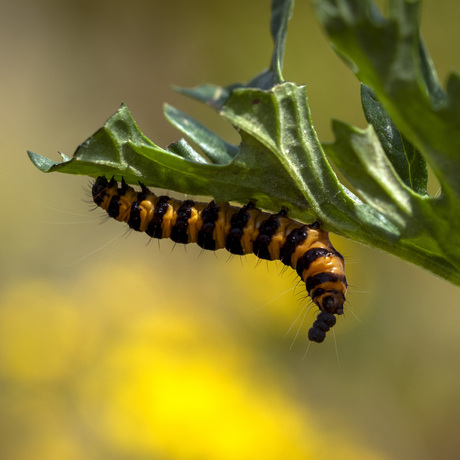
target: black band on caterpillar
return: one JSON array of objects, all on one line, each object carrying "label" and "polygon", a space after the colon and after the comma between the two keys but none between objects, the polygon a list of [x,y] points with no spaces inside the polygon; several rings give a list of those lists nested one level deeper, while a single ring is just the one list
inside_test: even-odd
[{"label": "black band on caterpillar", "polygon": [[308,333],[309,340],[319,343],[323,341],[328,330],[335,325],[336,319],[335,315],[342,315],[347,287],[343,256],[332,246],[327,232],[321,230],[319,222],[307,225],[289,219],[285,208],[275,215],[258,210],[252,202],[240,208],[224,203],[201,203],[190,200],[181,201],[165,196],[156,196],[147,188],[141,184],[141,191],[137,192],[122,180],[120,188],[113,178],[109,181],[104,177],[98,177],[93,185],[92,192],[94,202],[106,211],[111,218],[127,223],[133,230],[145,232],[152,238],[169,238],[178,243],[197,243],[202,249],[210,250],[227,249],[231,254],[243,255],[252,253],[264,260],[278,260],[295,270],[305,283],[308,294],[321,311]]}]

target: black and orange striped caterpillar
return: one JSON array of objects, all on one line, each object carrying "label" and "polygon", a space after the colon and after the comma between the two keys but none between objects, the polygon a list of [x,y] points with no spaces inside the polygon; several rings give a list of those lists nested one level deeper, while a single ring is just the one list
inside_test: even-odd
[{"label": "black and orange striped caterpillar", "polygon": [[141,191],[136,191],[122,180],[120,188],[113,178],[109,181],[102,176],[97,178],[92,188],[92,195],[95,203],[106,211],[110,217],[127,224],[136,231],[146,232],[152,238],[171,238],[174,242],[183,244],[197,243],[201,248],[212,251],[224,248],[236,255],[254,254],[261,259],[278,260],[295,269],[306,285],[306,289],[313,302],[321,309],[308,334],[309,340],[319,343],[323,341],[327,332],[336,322],[336,315],[343,315],[343,306],[347,289],[343,256],[332,246],[327,232],[321,230],[319,223],[307,225],[289,219],[285,208],[276,214],[270,214],[257,209],[252,201],[242,207],[232,206],[228,203],[201,203],[190,200],[181,201],[165,196],[157,196],[140,183]]}]

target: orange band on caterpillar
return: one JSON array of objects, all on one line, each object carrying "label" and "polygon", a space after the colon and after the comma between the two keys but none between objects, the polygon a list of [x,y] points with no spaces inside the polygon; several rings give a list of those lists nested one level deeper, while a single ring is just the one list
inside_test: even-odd
[{"label": "orange band on caterpillar", "polygon": [[347,286],[342,255],[334,249],[329,239],[328,233],[320,229],[318,223],[307,225],[288,219],[286,209],[276,214],[271,214],[258,210],[252,202],[242,207],[231,206],[227,203],[202,203],[189,200],[181,201],[165,196],[157,196],[141,184],[141,191],[137,192],[122,180],[120,188],[114,179],[108,180],[104,177],[98,177],[93,186],[92,193],[94,202],[106,211],[111,218],[127,223],[133,230],[145,232],[152,238],[169,238],[178,243],[186,244],[195,243],[207,250],[227,249],[230,253],[238,255],[253,254],[262,259],[280,261],[296,270],[298,274],[305,283],[307,292],[320,311],[308,334],[309,339],[319,343],[323,341],[327,332],[336,322],[336,315],[342,315]]}]

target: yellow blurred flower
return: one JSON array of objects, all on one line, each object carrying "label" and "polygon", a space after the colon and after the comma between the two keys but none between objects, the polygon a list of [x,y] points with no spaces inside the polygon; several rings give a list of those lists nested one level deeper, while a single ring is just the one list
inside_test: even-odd
[{"label": "yellow blurred flower", "polygon": [[[152,276],[148,269],[125,262],[122,268],[100,267],[67,285],[57,288],[44,281],[32,281],[13,286],[3,298],[0,310],[0,376],[6,389],[2,398],[7,407],[5,414],[15,413],[13,429],[25,429],[27,443],[18,446],[3,438],[11,458],[32,459],[84,458],[84,452],[119,452],[130,458],[213,459],[306,459],[329,458],[378,459],[383,458],[354,446],[338,432],[326,432],[315,423],[315,413],[289,394],[286,379],[268,364],[263,365],[236,320],[227,318],[228,312],[203,307],[209,303],[206,292],[193,296],[195,280],[182,280],[180,289],[174,289],[174,281],[158,274]],[[92,434],[81,438],[81,431]],[[31,429],[38,420],[39,427]]]},{"label": "yellow blurred flower", "polygon": [[6,293],[2,300],[0,311],[0,376],[19,382],[39,383],[56,381],[71,372],[74,360],[79,360],[81,356],[80,344],[81,340],[81,318],[75,308],[73,301],[67,296],[56,293],[46,281],[25,281]]}]

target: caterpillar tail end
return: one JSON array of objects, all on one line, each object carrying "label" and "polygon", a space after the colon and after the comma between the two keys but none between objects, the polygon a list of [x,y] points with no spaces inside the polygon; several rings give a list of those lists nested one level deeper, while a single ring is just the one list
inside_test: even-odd
[{"label": "caterpillar tail end", "polygon": [[336,324],[336,318],[334,314],[325,311],[321,311],[318,315],[317,318],[308,332],[308,340],[318,343],[322,343],[326,337],[326,333]]}]

